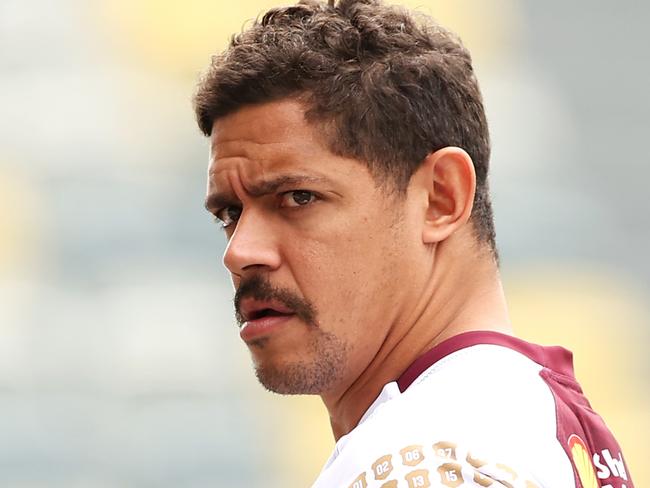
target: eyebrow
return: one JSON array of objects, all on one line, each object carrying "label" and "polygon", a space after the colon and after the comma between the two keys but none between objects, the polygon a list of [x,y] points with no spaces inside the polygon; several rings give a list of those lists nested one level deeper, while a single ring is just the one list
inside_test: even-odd
[{"label": "eyebrow", "polygon": [[[310,183],[321,183],[329,181],[327,178],[319,176],[313,176],[297,174],[291,175],[284,175],[268,180],[249,185],[247,192],[252,196],[258,197],[270,194],[275,192],[281,187],[299,184]],[[206,210],[211,211],[231,205],[239,200],[232,196],[230,192],[226,193],[215,192],[207,196],[205,204]]]}]

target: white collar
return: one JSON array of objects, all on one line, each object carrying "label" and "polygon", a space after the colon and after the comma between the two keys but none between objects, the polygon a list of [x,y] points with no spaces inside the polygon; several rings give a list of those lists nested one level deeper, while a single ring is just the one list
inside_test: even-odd
[{"label": "white collar", "polygon": [[324,466],[323,470],[327,469],[335,460],[343,449],[356,429],[373,416],[377,411],[380,406],[401,395],[398,385],[396,381],[392,381],[384,386],[378,396],[368,408],[354,429],[347,434],[343,436],[337,441],[332,454]]}]

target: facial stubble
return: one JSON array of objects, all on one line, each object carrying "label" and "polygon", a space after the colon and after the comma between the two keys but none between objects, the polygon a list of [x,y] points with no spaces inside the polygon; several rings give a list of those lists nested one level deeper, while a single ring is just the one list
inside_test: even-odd
[{"label": "facial stubble", "polygon": [[274,347],[272,336],[263,338],[250,343],[249,347],[253,355],[253,362],[257,379],[269,391],[281,394],[321,394],[331,389],[336,382],[342,377],[347,363],[347,348],[345,343],[333,333],[322,330],[318,321],[315,307],[307,300],[287,289],[275,287],[259,275],[241,282],[234,300],[237,321],[241,328],[244,322],[239,306],[243,298],[250,297],[260,300],[277,300],[293,311],[301,326],[306,328],[309,340],[304,346],[307,359],[291,361],[277,361],[277,355],[272,355],[276,360],[269,359],[269,355],[263,350]]}]

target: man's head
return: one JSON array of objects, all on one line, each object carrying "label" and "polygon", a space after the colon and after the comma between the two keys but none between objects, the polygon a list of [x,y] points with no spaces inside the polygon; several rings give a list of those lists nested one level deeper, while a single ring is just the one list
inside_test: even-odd
[{"label": "man's head", "polygon": [[320,393],[364,369],[390,333],[390,326],[417,304],[421,291],[426,289],[436,245],[462,228],[485,252],[496,254],[487,182],[489,139],[482,102],[468,53],[453,35],[425,18],[417,21],[405,11],[373,1],[341,0],[336,6],[312,1],[270,11],[249,29],[234,37],[229,48],[214,59],[195,96],[195,107],[200,128],[213,141],[207,205],[226,224],[229,243],[224,259],[238,291],[236,302],[242,323],[258,325],[242,329],[242,336],[251,349],[261,381],[275,391]]}]

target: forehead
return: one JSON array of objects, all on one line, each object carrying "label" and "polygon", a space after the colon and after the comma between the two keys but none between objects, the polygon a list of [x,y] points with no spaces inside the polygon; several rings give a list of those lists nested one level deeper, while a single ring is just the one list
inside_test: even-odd
[{"label": "forehead", "polygon": [[314,126],[306,122],[304,115],[304,107],[298,102],[291,99],[251,106],[248,106],[215,121],[211,137],[210,175],[215,175],[236,166],[251,176],[261,171],[273,170],[288,164],[306,163],[316,157],[331,154]]}]

